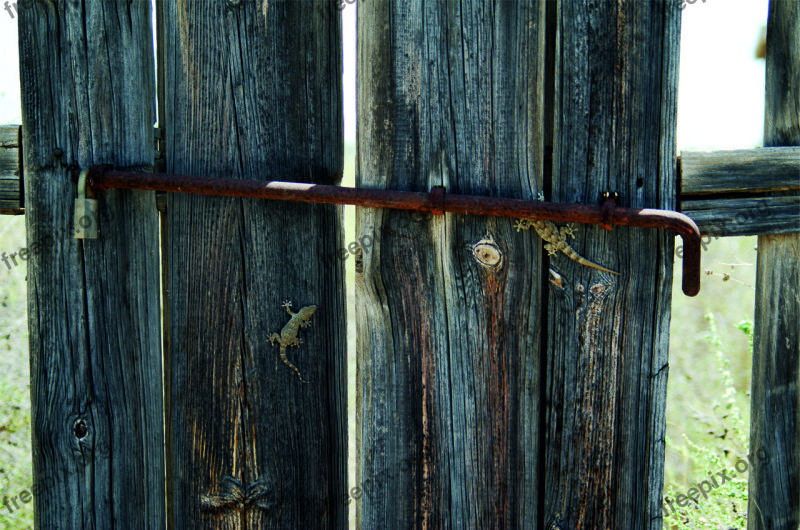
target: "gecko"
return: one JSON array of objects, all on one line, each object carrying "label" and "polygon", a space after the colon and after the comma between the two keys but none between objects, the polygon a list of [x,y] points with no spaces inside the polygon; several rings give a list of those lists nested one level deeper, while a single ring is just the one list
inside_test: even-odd
[{"label": "gecko", "polygon": [[[593,268],[613,274],[619,275],[619,273],[603,267],[586,259],[576,252],[567,242],[568,237],[574,238],[574,234],[577,230],[573,223],[568,223],[566,227],[563,227],[559,230],[551,221],[539,219],[518,219],[514,227],[519,231],[521,229],[526,230],[533,227],[540,238],[547,242],[544,247],[548,252],[549,256],[562,252],[571,259],[582,265]],[[541,192],[538,199],[543,200]]]},{"label": "gecko", "polygon": [[286,349],[291,346],[298,346],[304,342],[296,337],[300,328],[308,328],[311,324],[311,318],[316,311],[317,307],[313,305],[301,308],[297,313],[291,312],[292,301],[284,301],[283,306],[291,317],[289,321],[282,329],[280,333],[273,333],[269,339],[270,343],[274,345],[276,341],[280,346],[280,356],[283,363],[294,371],[303,383],[310,383],[310,381],[304,381],[299,371],[287,358],[286,353]]}]

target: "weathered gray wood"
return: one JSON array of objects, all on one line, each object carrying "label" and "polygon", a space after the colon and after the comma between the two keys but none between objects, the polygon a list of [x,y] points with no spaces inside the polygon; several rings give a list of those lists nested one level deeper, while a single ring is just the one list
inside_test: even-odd
[{"label": "weathered gray wood", "polygon": [[[18,183],[13,190],[18,196],[19,193],[19,149],[16,147],[8,148],[4,147],[0,147],[0,179],[15,181]],[[3,190],[1,193],[7,193],[11,191],[11,189],[7,190]],[[15,177],[10,179],[9,177]],[[6,195],[1,195],[1,197]]]},{"label": "weathered gray wood", "polygon": [[700,229],[702,234],[709,234],[715,237],[783,234],[800,232],[800,196],[779,196],[771,197],[737,198],[720,198],[684,201],[681,205],[681,212],[692,218]]},{"label": "weathered gray wood", "polygon": [[[672,272],[672,235],[652,229],[615,227],[610,233],[595,226],[582,226],[572,244],[580,254],[621,274],[617,277],[581,266],[561,256],[550,258],[551,276],[547,314],[547,431],[545,460],[543,528],[661,528],[666,393]],[[680,24],[680,11],[672,0],[604,2],[577,0],[560,3],[556,65],[555,122],[552,195],[545,198],[558,202],[598,204],[602,190],[618,191],[623,205],[635,208],[675,208],[675,134]]]},{"label": "weathered gray wood", "polygon": [[[168,198],[168,235],[171,379],[171,405],[166,417],[172,436],[167,446],[170,520],[178,528],[345,528],[348,509],[339,501],[347,488],[345,302],[343,263],[333,255],[342,242],[341,206],[171,194]],[[335,2],[319,0],[296,2],[164,2],[165,113],[163,126],[167,172],[215,177],[339,183],[343,168],[342,70],[341,21]],[[310,328],[300,330],[301,346],[288,349],[288,357],[311,384],[305,384],[280,360],[278,346],[269,343],[270,334],[279,332],[290,319],[281,303],[291,299],[295,311],[312,304],[318,306]]]},{"label": "weathered gray wood", "polygon": [[[767,461],[751,468],[749,474],[748,529],[797,529],[800,524],[800,324],[800,233],[775,236],[759,236],[758,241],[754,346],[752,370],[750,451],[766,453]],[[800,0],[771,0],[767,29],[765,123],[764,146],[796,146],[800,144]]]},{"label": "weathered gray wood", "polygon": [[[20,209],[19,182],[19,177],[13,176],[8,176],[0,175],[0,210],[5,210],[14,211]],[[0,150],[0,165],[2,164],[3,152],[4,151]]]},{"label": "weathered gray wood", "polygon": [[2,125],[0,128],[0,148],[15,148],[19,147],[19,135],[20,125]]},{"label": "weathered gray wood", "polygon": [[148,170],[152,163],[153,57],[149,2],[108,2],[104,0],[79,0],[68,2],[20,2],[19,29],[27,233],[28,247],[37,249],[28,259],[28,304],[30,337],[34,496],[34,519],[37,528],[165,528],[165,514],[158,249],[158,234],[153,191],[111,190],[99,196],[100,238],[89,241],[72,238],[75,186],[69,179],[66,166],[105,163],[136,170]]},{"label": "weathered gray wood", "polygon": [[[19,186],[18,177],[12,176],[0,176],[0,196],[7,197],[19,196]],[[0,157],[2,157],[2,151],[0,151]]]},{"label": "weathered gray wood", "polygon": [[[526,232],[515,232],[512,220],[451,214],[440,217],[419,213],[359,208],[356,233],[364,237],[364,250],[356,259],[358,348],[357,403],[358,481],[343,502],[356,505],[359,528],[531,528],[538,523],[542,473],[539,466],[543,416],[541,408],[541,259],[539,242]],[[533,199],[543,183],[545,3],[539,0],[501,1],[412,0],[397,2],[370,1],[358,3],[358,187],[426,191],[443,184],[448,192]]]},{"label": "weathered gray wood", "polygon": [[20,151],[19,147],[20,125],[7,125],[0,127],[0,214],[15,214],[22,213],[22,198],[21,188],[22,182],[20,168]]},{"label": "weathered gray wood", "polygon": [[800,189],[800,147],[773,147],[745,150],[702,152],[681,152],[680,163],[680,195],[763,192]]},{"label": "weathered gray wood", "polygon": [[[24,213],[24,197],[22,193],[24,185],[24,179],[20,172],[20,165],[21,161],[18,138],[21,134],[21,126],[13,125],[0,126],[0,214],[17,214]],[[166,206],[166,195],[162,193],[156,193],[157,206],[160,211],[164,211]],[[160,132],[158,128],[153,128],[154,142],[158,146],[160,139]],[[164,163],[156,157],[155,164]],[[156,156],[158,157],[161,153],[157,151]],[[163,166],[159,169],[163,172]]]}]

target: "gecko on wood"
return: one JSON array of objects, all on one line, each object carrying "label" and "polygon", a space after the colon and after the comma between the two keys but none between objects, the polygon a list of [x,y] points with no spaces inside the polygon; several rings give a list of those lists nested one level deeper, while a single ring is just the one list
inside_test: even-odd
[{"label": "gecko on wood", "polygon": [[593,268],[613,274],[619,275],[619,273],[603,267],[586,259],[576,252],[567,242],[567,237],[573,237],[577,228],[571,223],[559,230],[552,222],[546,220],[536,219],[519,219],[515,225],[516,231],[533,227],[538,235],[546,242],[545,248],[550,256],[562,251],[566,256],[582,265]]},{"label": "gecko on wood", "polygon": [[276,341],[280,346],[280,354],[282,362],[294,371],[303,383],[310,383],[310,381],[304,381],[298,369],[287,359],[286,350],[289,346],[298,346],[304,342],[296,337],[300,328],[308,328],[311,324],[311,318],[317,309],[314,305],[301,308],[297,313],[293,313],[290,308],[292,304],[290,301],[284,301],[283,306],[291,317],[289,321],[282,329],[280,333],[273,333],[268,340],[274,345]]},{"label": "gecko on wood", "polygon": [[[547,242],[544,247],[550,256],[562,252],[568,257],[579,264],[617,275],[619,275],[619,273],[603,267],[586,259],[576,252],[567,242],[568,237],[574,238],[574,234],[577,230],[572,223],[568,223],[566,227],[562,227],[560,230],[550,221],[538,219],[518,219],[514,227],[519,231],[521,229],[526,230],[532,227],[540,237]],[[543,201],[543,194],[540,193],[538,199]]]}]

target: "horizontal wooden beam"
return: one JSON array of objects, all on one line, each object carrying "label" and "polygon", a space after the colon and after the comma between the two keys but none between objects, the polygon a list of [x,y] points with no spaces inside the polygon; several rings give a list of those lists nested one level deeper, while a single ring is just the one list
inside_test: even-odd
[{"label": "horizontal wooden beam", "polygon": [[[23,176],[19,173],[22,166],[20,148],[21,126],[17,125],[0,126],[0,215],[15,215],[24,214],[24,195]],[[157,193],[156,202],[159,211],[166,211],[166,193]],[[160,137],[160,129],[156,127],[154,131],[154,141],[157,150]],[[157,166],[162,159],[155,150],[155,163]]]},{"label": "horizontal wooden beam", "polygon": [[771,196],[773,197],[718,198],[698,200],[686,200],[681,202],[681,212],[693,219],[703,235],[708,234],[716,237],[800,233],[800,196]]},{"label": "horizontal wooden beam", "polygon": [[[682,152],[679,163],[681,177],[679,203],[682,212],[694,220],[704,235],[729,236],[761,235],[800,232],[800,196],[747,196],[769,192],[800,190],[800,147],[781,147],[730,151],[694,152]],[[0,126],[0,214],[24,214],[24,202],[22,198],[22,180],[19,173],[20,164],[19,143],[20,126]],[[166,211],[166,193],[158,192],[156,198],[158,211]],[[154,141],[159,141],[159,128],[154,128]]]},{"label": "horizontal wooden beam", "polygon": [[745,194],[783,191],[800,190],[800,147],[774,147],[731,151],[693,152],[682,152],[679,159],[680,195],[687,196],[729,193]]},{"label": "horizontal wooden beam", "polygon": [[23,190],[20,172],[21,165],[20,156],[20,137],[21,127],[17,125],[8,125],[0,127],[0,214],[20,214],[24,206],[22,194]]},{"label": "horizontal wooden beam", "polygon": [[[800,187],[800,147],[772,147],[745,150],[700,152],[682,152],[679,161],[680,172],[679,201],[681,212],[693,218],[702,233],[721,237],[794,233],[800,231],[800,196],[796,195]],[[781,196],[764,196],[777,191]]]}]

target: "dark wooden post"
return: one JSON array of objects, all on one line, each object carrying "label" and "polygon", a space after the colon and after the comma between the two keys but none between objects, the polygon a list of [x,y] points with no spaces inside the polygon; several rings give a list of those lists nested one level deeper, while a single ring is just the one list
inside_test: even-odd
[{"label": "dark wooden post", "polygon": [[[514,232],[511,220],[360,210],[358,232],[378,241],[356,258],[358,307],[360,473],[354,495],[362,527],[419,527],[660,528],[670,292],[672,276],[672,236],[652,230],[615,228],[612,233],[581,225],[573,246],[583,255],[622,273],[618,278],[580,266],[561,255],[542,261],[536,234]],[[618,192],[624,206],[675,208],[675,118],[680,12],[675,2],[512,2],[366,2],[359,5],[359,185],[420,190],[443,184],[449,192],[529,198],[543,190],[547,200],[597,204],[604,189]],[[546,34],[554,77],[544,74]],[[552,138],[552,175],[544,162]],[[544,118],[544,108],[553,109],[552,119]]]},{"label": "dark wooden post", "polygon": [[23,2],[19,8],[19,30],[28,261],[28,290],[33,438],[34,516],[37,528],[112,528],[122,524],[131,528],[165,528],[162,386],[160,344],[158,237],[154,192],[115,189],[99,197],[99,239],[73,239],[73,219],[76,188],[69,177],[66,166],[110,163],[124,169],[149,170],[153,160],[154,76],[150,2],[107,2],[103,0],[79,0],[75,2]]},{"label": "dark wooden post", "polygon": [[[755,455],[749,475],[748,529],[797,529],[800,524],[800,324],[800,233],[759,236],[756,289],[755,328],[752,375],[750,452]],[[796,0],[772,0],[770,4],[767,33],[765,123],[764,146],[800,146],[800,2]]]},{"label": "dark wooden post", "polygon": [[[666,394],[673,252],[673,235],[652,229],[615,228],[609,233],[596,226],[583,228],[572,244],[579,253],[622,274],[616,278],[562,259],[555,260],[560,282],[551,282],[548,310],[548,409],[545,502],[545,528],[661,528]],[[680,23],[679,5],[672,0],[607,2],[585,0],[560,2],[556,63],[555,118],[552,201],[597,204],[604,190],[617,192],[624,207],[675,209],[676,151],[675,137]]]},{"label": "dark wooden post", "polygon": [[[341,243],[341,207],[200,196],[171,195],[167,203],[171,369],[171,402],[165,419],[172,432],[168,447],[169,521],[177,528],[344,528],[348,512],[337,499],[346,491],[346,386],[345,317],[343,263],[334,256]],[[339,183],[343,167],[340,16],[333,1],[296,2],[280,1],[243,2],[233,0],[216,2],[164,2],[165,103],[164,134],[167,172],[247,179]],[[311,383],[305,384],[280,360],[279,347],[268,340],[290,320],[282,301],[291,299],[295,312],[304,306],[317,305],[310,328],[300,329],[301,346],[288,348],[288,358]]]},{"label": "dark wooden post", "polygon": [[[359,209],[357,231],[365,243],[362,255],[356,255],[358,350],[358,480],[345,502],[355,503],[361,528],[509,528],[532,525],[539,519],[541,418],[541,259],[539,242],[526,233],[516,233],[511,219]],[[364,2],[358,4],[358,186],[420,191],[445,185],[447,192],[532,199],[542,189],[544,150],[544,108],[545,4],[537,0],[508,2],[414,0],[399,2]]]}]

